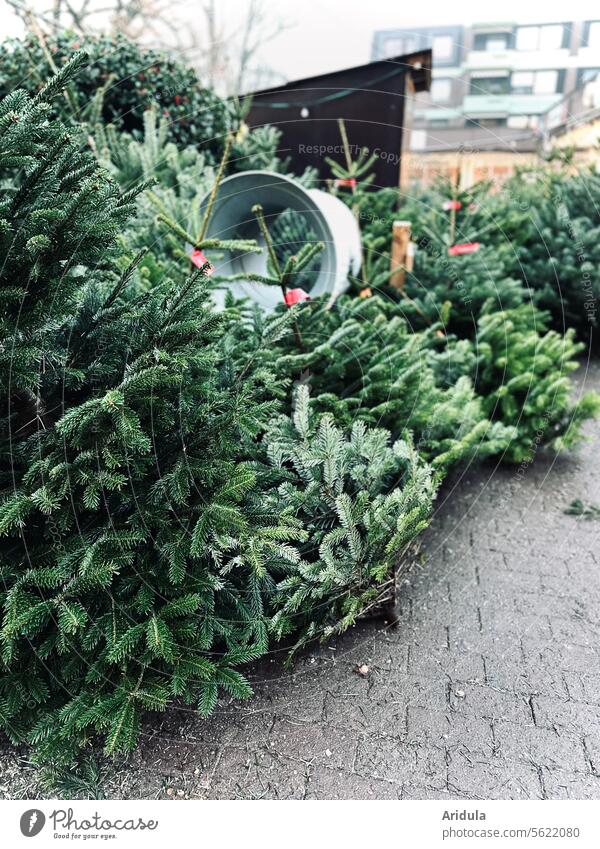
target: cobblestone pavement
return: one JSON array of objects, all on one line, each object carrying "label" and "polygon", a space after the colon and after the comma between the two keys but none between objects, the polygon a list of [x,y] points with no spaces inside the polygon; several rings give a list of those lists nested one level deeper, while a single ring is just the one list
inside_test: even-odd
[{"label": "cobblestone pavement", "polygon": [[[277,658],[253,671],[255,698],[242,705],[222,704],[213,722],[203,722],[190,712],[170,711],[160,727],[148,724],[141,749],[117,774],[108,776],[108,797],[465,799],[600,798],[600,566],[597,551],[600,522],[578,520],[562,511],[575,498],[600,502],[597,450],[600,422],[587,429],[596,438],[577,454],[557,458],[540,454],[532,465],[522,470],[485,466],[468,470],[443,489],[432,526],[425,536],[422,559],[400,588],[401,624],[391,631],[377,621],[362,623],[332,645],[315,650],[285,675]],[[600,366],[586,376],[585,386],[600,386]],[[363,663],[370,669],[364,678],[354,670]]]}]

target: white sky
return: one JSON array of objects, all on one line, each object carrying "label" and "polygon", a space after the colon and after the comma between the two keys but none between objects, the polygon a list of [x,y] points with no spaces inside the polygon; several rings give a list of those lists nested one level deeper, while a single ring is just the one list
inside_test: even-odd
[{"label": "white sky", "polygon": [[[263,50],[265,62],[283,73],[291,79],[364,63],[370,60],[373,31],[380,29],[405,28],[446,24],[467,24],[485,22],[512,22],[521,23],[551,20],[559,21],[586,20],[600,18],[600,4],[595,0],[573,0],[560,6],[543,0],[504,0],[500,3],[483,2],[479,0],[468,0],[408,2],[404,0],[308,0],[303,4],[293,0],[269,0],[283,18],[296,22],[296,26],[280,35],[277,40]],[[225,5],[239,6],[242,0],[224,0]]]},{"label": "white sky", "polygon": [[[261,62],[291,79],[369,62],[373,32],[377,29],[406,28],[439,24],[466,24],[481,22],[509,22],[568,21],[600,18],[600,7],[597,0],[572,0],[567,4],[550,3],[543,0],[504,0],[500,3],[492,3],[481,0],[456,0],[452,1],[428,0],[421,3],[409,3],[403,0],[277,0],[265,0],[273,11],[273,18],[286,20],[291,26],[261,50]],[[242,20],[247,0],[219,0],[219,10],[229,27],[237,20]],[[199,0],[170,0],[174,18],[188,20],[192,26]],[[5,0],[0,0],[0,31],[2,35],[19,34],[20,27]],[[30,0],[30,5],[36,8],[49,8],[51,0]]]}]

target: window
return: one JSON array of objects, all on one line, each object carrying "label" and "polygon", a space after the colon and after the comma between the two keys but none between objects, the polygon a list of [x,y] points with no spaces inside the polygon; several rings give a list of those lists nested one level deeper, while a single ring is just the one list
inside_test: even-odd
[{"label": "window", "polygon": [[549,94],[556,93],[558,86],[558,71],[538,71],[535,75],[533,90],[535,94]]},{"label": "window", "polygon": [[475,35],[474,44],[474,49],[477,51],[498,52],[508,49],[510,45],[510,38],[508,33],[481,33]]},{"label": "window", "polygon": [[589,82],[595,79],[600,72],[600,68],[588,68],[584,69],[578,69],[578,79],[577,83],[579,87],[580,86]]},{"label": "window", "polygon": [[519,115],[517,116],[510,116],[507,120],[507,125],[509,128],[522,129],[537,129],[539,122],[538,116],[534,115]]},{"label": "window", "polygon": [[434,103],[446,103],[450,100],[451,94],[451,79],[439,79],[433,79],[431,87],[431,98]]},{"label": "window", "polygon": [[403,54],[403,40],[396,38],[389,38],[385,40],[384,47],[384,56],[387,58]]},{"label": "window", "polygon": [[476,77],[471,79],[470,84],[470,95],[500,95],[509,93],[509,76],[490,76],[488,77]]},{"label": "window", "polygon": [[597,78],[585,84],[582,95],[582,104],[584,108],[596,108],[600,103],[600,82]]},{"label": "window", "polygon": [[523,115],[521,116],[510,116],[507,120],[507,126],[510,128],[520,129],[524,129],[528,127],[528,116]]},{"label": "window", "polygon": [[516,43],[516,50],[532,50],[534,51],[538,49],[539,33],[539,27],[521,27],[517,30]]},{"label": "window", "polygon": [[416,39],[412,37],[390,37],[385,40],[384,47],[384,56],[387,58],[398,56],[413,52],[417,50]]},{"label": "window", "polygon": [[479,117],[481,118],[470,118],[465,121],[465,126],[468,127],[489,128],[493,127],[506,126],[507,119],[498,117],[494,118]]},{"label": "window", "polygon": [[585,46],[600,49],[600,21],[587,22],[587,31],[585,39]]},{"label": "window", "polygon": [[506,35],[499,35],[495,36],[487,37],[485,50],[489,51],[501,51],[506,49],[508,45],[508,39]]},{"label": "window", "polygon": [[562,81],[558,71],[554,70],[548,71],[524,72],[516,72],[512,74],[511,81],[511,93],[516,94],[534,94],[539,95],[555,93],[560,90]]},{"label": "window", "polygon": [[560,49],[563,44],[563,25],[559,24],[555,25],[543,26],[539,28],[539,50],[553,50]]},{"label": "window", "polygon": [[518,28],[516,38],[516,48],[519,50],[529,51],[546,50],[555,50],[567,45],[564,43],[568,38],[568,32],[562,24],[551,24],[540,26],[527,26]]},{"label": "window", "polygon": [[511,81],[511,92],[515,94],[529,94],[533,93],[534,76],[534,72],[517,72],[512,74]]},{"label": "window", "polygon": [[448,62],[453,58],[454,52],[454,45],[452,37],[447,35],[439,35],[433,37],[432,41],[433,61],[443,61]]},{"label": "window", "polygon": [[582,96],[582,104],[584,108],[596,108],[600,103],[600,68],[578,69],[578,87],[581,88]]}]

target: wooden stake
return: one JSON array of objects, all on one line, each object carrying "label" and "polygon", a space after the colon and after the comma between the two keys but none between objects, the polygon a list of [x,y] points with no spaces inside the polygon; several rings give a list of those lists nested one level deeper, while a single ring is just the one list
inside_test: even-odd
[{"label": "wooden stake", "polygon": [[393,232],[390,269],[392,273],[390,280],[390,285],[394,288],[400,290],[404,289],[406,269],[412,270],[412,256],[409,257],[409,246],[411,235],[411,221],[398,220],[393,222]]}]

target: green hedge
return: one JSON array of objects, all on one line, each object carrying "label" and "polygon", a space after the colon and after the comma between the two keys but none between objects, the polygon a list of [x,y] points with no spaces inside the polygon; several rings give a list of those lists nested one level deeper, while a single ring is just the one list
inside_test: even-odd
[{"label": "green hedge", "polygon": [[82,120],[90,115],[90,107],[97,92],[104,89],[101,108],[101,120],[140,138],[143,133],[143,112],[154,104],[167,120],[169,137],[181,146],[194,145],[211,152],[216,158],[220,157],[226,133],[237,126],[236,109],[201,84],[194,70],[163,51],[142,47],[120,35],[84,36],[70,32],[62,32],[47,38],[45,50],[35,36],[29,36],[26,40],[10,39],[0,44],[0,98],[20,86],[34,95],[52,74],[55,67],[60,69],[77,50],[85,50],[89,59],[69,85],[69,95],[54,100],[54,111],[68,124]]}]

